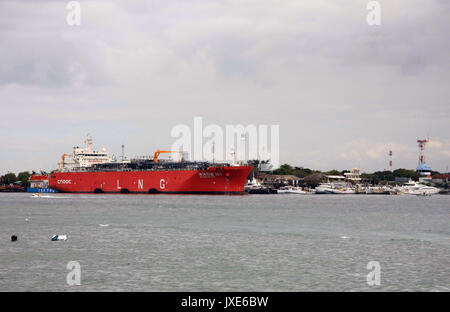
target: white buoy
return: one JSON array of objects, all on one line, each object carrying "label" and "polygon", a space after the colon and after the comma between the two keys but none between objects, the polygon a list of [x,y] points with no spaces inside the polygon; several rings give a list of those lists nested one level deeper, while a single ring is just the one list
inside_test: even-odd
[{"label": "white buoy", "polygon": [[62,240],[63,241],[67,240],[67,235],[53,235],[51,239],[51,241],[58,241]]}]

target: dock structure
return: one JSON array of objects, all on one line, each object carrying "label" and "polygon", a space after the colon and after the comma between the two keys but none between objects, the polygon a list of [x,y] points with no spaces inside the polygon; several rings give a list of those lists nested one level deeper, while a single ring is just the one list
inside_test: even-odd
[{"label": "dock structure", "polygon": [[259,180],[261,180],[263,184],[269,187],[276,188],[278,188],[282,186],[292,186],[296,187],[302,184],[303,181],[304,180],[294,175],[278,175],[261,173],[259,176]]}]

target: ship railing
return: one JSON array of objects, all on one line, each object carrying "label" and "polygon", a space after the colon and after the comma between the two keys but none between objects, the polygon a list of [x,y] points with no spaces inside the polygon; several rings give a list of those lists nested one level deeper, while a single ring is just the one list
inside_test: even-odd
[{"label": "ship railing", "polygon": [[164,167],[142,168],[122,168],[118,167],[112,168],[97,168],[85,167],[75,168],[63,171],[64,172],[118,172],[116,171],[123,172],[148,171],[175,171],[198,170],[207,170],[207,169],[212,166],[188,166],[184,167]]},{"label": "ship railing", "polygon": [[192,161],[194,162],[184,161],[180,163],[170,162],[161,162],[160,164],[156,164],[152,162],[145,162],[149,159],[142,159],[135,162],[128,163],[120,163],[98,164],[88,167],[83,167],[79,166],[75,167],[71,167],[63,169],[62,172],[112,172],[116,171],[123,172],[150,171],[174,171],[197,170],[206,170],[211,167],[215,167],[230,166],[230,163],[220,163],[200,162]]}]

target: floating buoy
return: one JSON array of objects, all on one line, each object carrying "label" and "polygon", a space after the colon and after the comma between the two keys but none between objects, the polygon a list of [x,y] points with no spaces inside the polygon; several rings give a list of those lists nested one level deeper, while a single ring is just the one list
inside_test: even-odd
[{"label": "floating buoy", "polygon": [[11,237],[11,241],[13,242],[18,240],[16,239],[18,239],[16,235],[12,235]]},{"label": "floating buoy", "polygon": [[51,241],[58,241],[62,240],[63,241],[67,240],[67,235],[53,235],[51,239]]}]

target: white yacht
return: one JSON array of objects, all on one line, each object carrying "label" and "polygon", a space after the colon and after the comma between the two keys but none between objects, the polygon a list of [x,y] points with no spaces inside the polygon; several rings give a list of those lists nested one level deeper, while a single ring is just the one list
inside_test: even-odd
[{"label": "white yacht", "polygon": [[398,187],[399,194],[416,195],[430,195],[439,193],[439,188],[424,185],[411,180],[409,180],[409,182],[399,188]]}]

